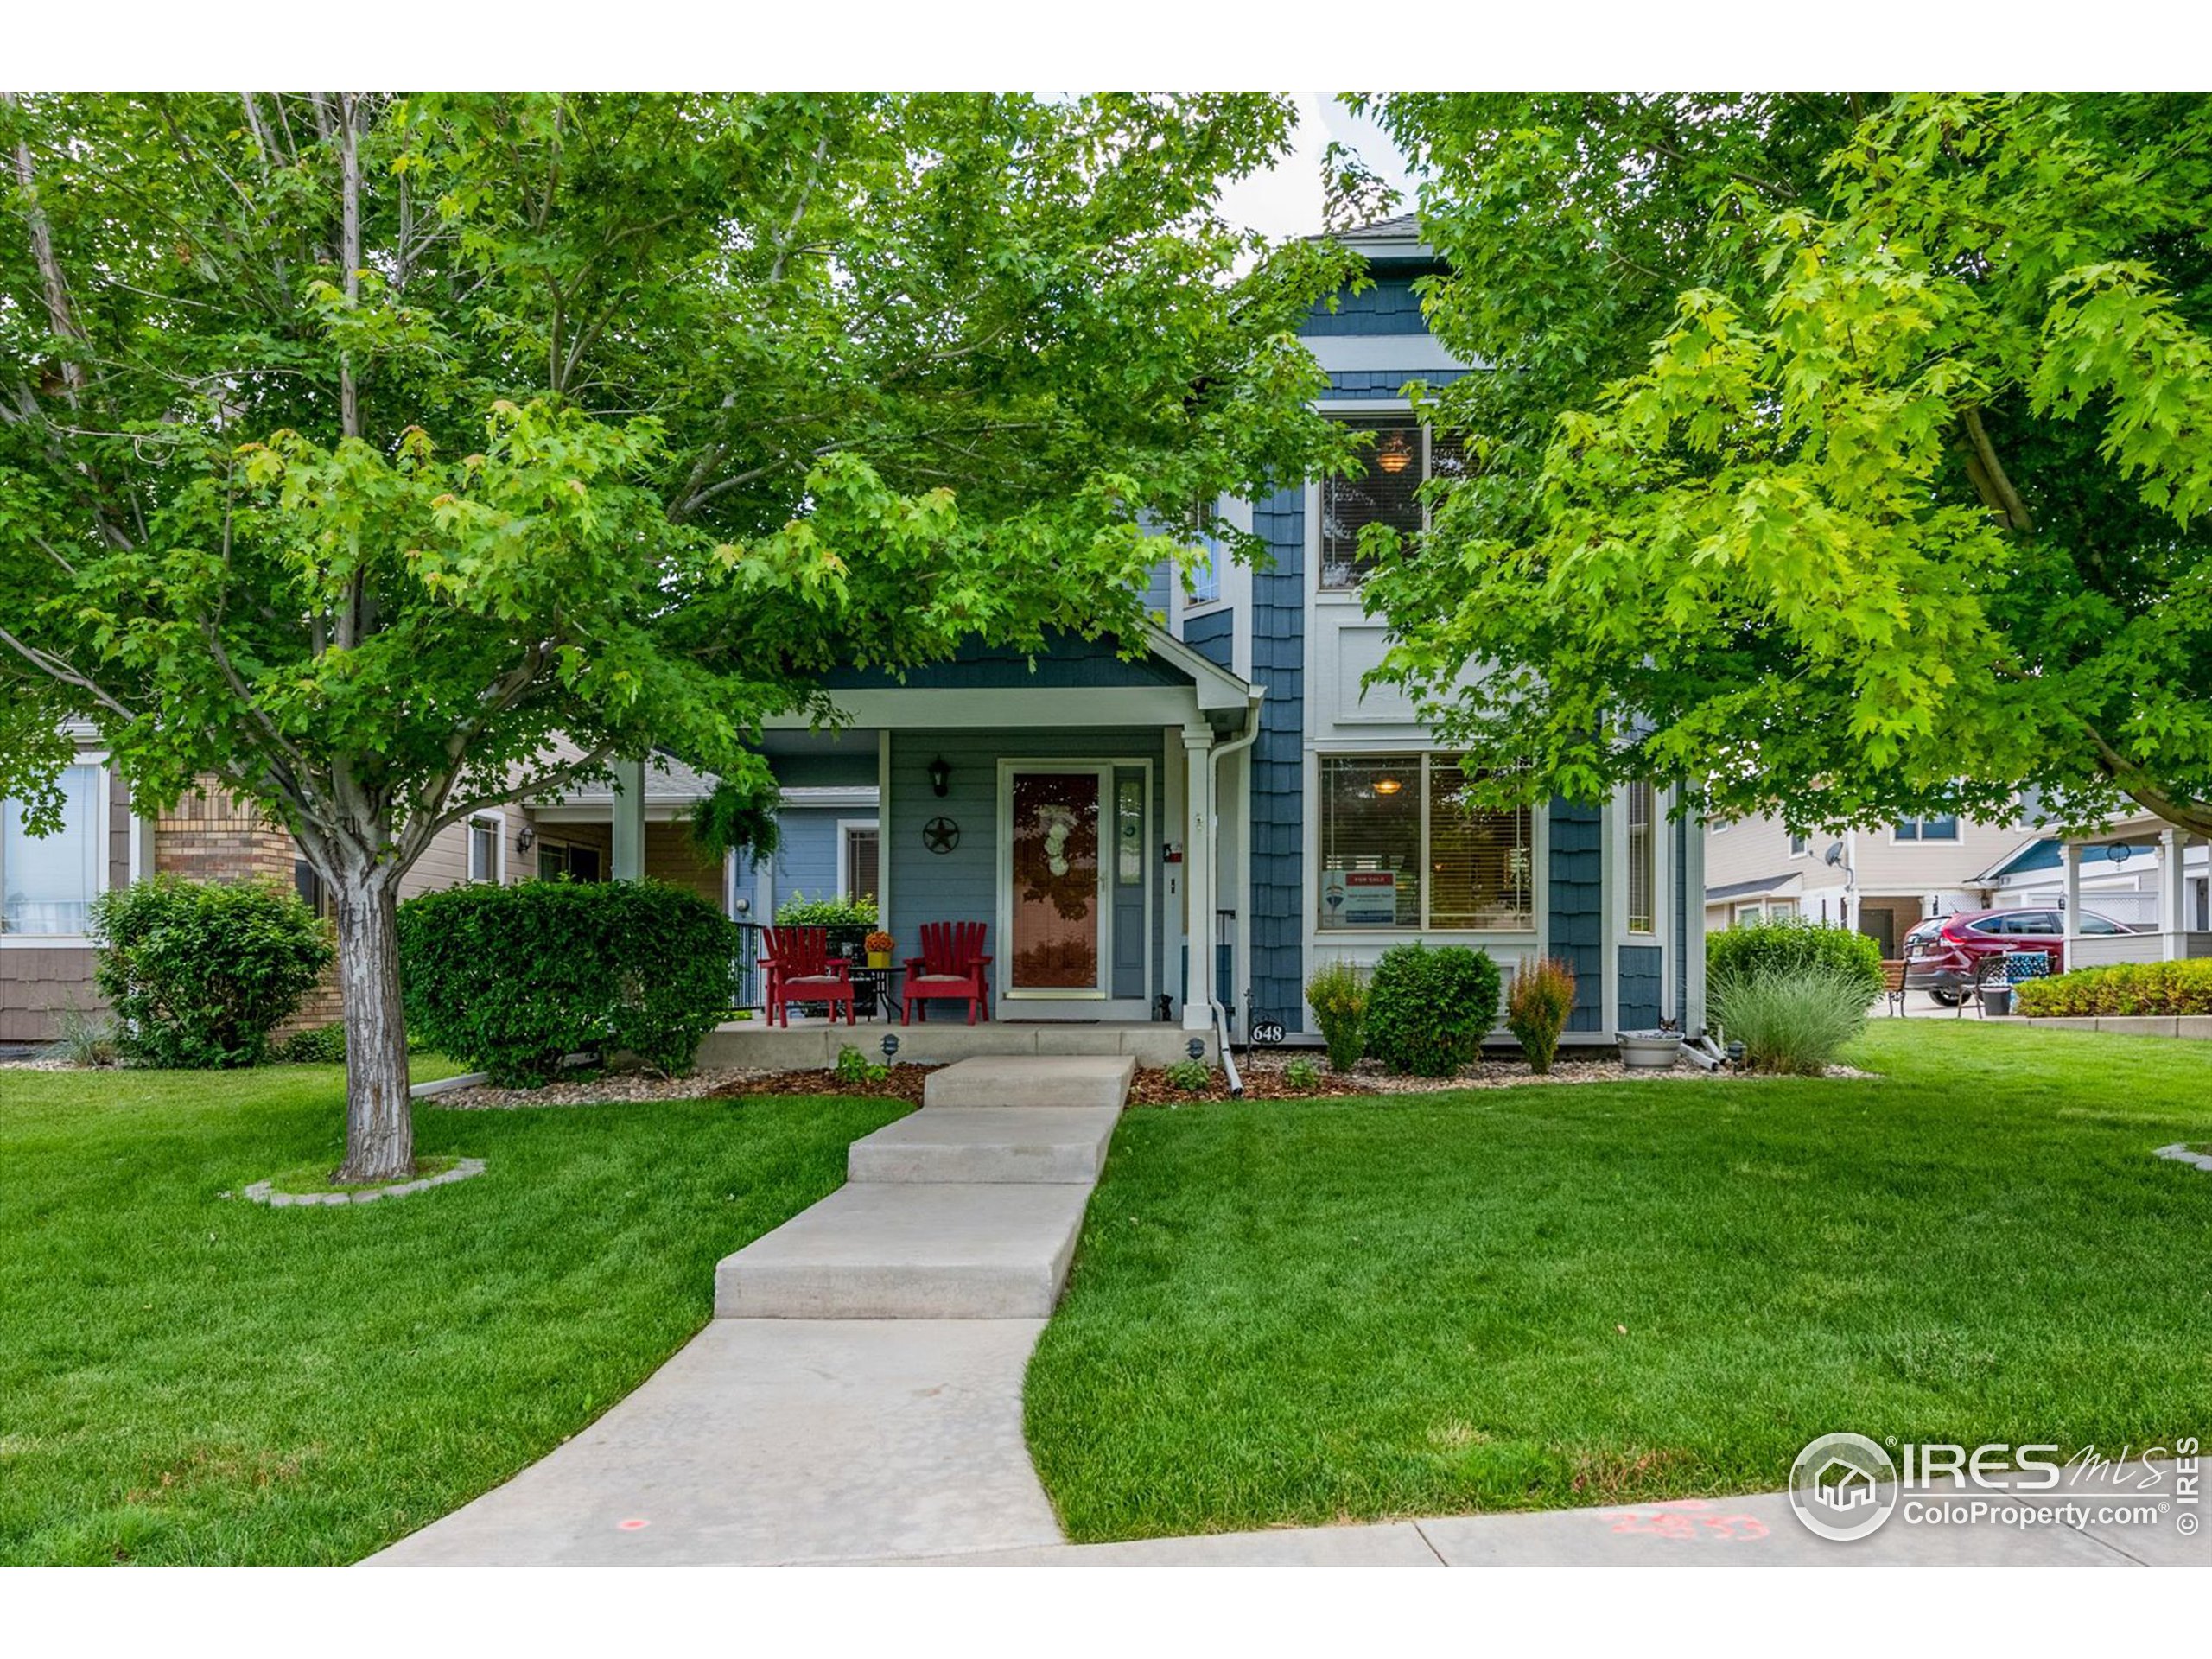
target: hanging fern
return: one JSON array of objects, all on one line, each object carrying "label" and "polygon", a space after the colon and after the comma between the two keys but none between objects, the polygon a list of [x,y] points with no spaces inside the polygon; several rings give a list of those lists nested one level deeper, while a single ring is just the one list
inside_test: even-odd
[{"label": "hanging fern", "polygon": [[773,794],[755,795],[725,779],[694,808],[690,818],[692,838],[703,853],[716,860],[732,852],[747,855],[754,866],[772,857],[778,848],[779,833]]}]

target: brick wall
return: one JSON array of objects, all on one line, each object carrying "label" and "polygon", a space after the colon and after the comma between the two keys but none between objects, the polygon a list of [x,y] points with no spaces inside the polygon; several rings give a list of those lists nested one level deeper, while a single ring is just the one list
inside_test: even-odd
[{"label": "brick wall", "polygon": [[[157,872],[200,881],[267,881],[286,891],[293,889],[297,849],[289,832],[266,817],[257,805],[210,782],[186,796],[157,819],[155,832],[155,867]],[[277,1028],[278,1039],[298,1030],[334,1022],[341,1016],[334,965],[302,1001],[294,1016]]]}]

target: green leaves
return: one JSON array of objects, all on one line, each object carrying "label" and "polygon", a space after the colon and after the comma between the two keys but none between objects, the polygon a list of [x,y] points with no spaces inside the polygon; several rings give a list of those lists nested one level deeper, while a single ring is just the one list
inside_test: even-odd
[{"label": "green leaves", "polygon": [[1488,437],[1483,471],[1452,491],[1425,543],[1386,561],[1368,594],[1401,639],[1382,675],[1409,688],[1450,735],[1512,772],[1499,791],[1597,793],[1632,775],[1682,783],[1722,815],[1777,810],[1794,824],[1870,823],[1923,809],[2009,816],[2016,792],[2036,788],[2053,816],[2080,822],[2127,794],[2183,823],[2212,829],[2212,613],[2185,600],[2212,584],[2205,521],[2212,486],[2212,272],[2204,100],[2152,98],[1630,99],[1568,100],[1490,97],[1389,99],[1383,118],[1440,169],[1422,196],[1426,227],[1454,268],[1429,284],[1432,323],[1448,344],[1497,365],[1437,394],[1436,416]]}]

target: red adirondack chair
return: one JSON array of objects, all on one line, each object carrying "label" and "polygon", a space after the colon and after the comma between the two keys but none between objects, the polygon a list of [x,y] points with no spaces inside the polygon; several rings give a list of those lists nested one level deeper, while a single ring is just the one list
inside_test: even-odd
[{"label": "red adirondack chair", "polygon": [[[918,1007],[928,1000],[957,1000],[968,1003],[968,1024],[975,1024],[979,1012],[988,1020],[988,969],[994,958],[983,953],[986,925],[979,922],[937,923],[924,924],[919,930],[921,955],[906,959],[902,1023],[912,1023]],[[921,1018],[925,1023],[926,1009],[921,1008]]]},{"label": "red adirondack chair", "polygon": [[795,1002],[827,1004],[834,1020],[837,1004],[843,1004],[847,1025],[855,1023],[854,989],[849,976],[849,963],[828,955],[827,929],[820,927],[773,927],[767,929],[768,951],[760,960],[767,1017],[789,1027],[789,1006]]}]

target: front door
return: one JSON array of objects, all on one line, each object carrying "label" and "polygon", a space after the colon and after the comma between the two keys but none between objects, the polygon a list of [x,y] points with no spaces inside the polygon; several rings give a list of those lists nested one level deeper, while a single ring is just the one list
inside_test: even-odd
[{"label": "front door", "polygon": [[1001,946],[1006,996],[1011,999],[1103,999],[1109,995],[1112,960],[1112,921],[1107,885],[1109,870],[1101,846],[1109,801],[1111,770],[1104,766],[1007,763],[1002,786]]}]

